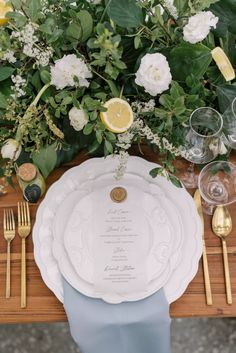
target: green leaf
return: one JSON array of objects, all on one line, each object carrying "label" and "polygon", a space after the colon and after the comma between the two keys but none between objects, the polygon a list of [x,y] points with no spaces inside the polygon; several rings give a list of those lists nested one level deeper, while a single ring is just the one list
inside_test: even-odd
[{"label": "green leaf", "polygon": [[163,168],[158,167],[153,169],[149,172],[149,173],[152,178],[156,178],[160,173]]},{"label": "green leaf", "polygon": [[87,123],[84,128],[83,131],[84,134],[86,135],[90,135],[92,133],[94,126],[93,124],[89,123]]},{"label": "green leaf", "polygon": [[42,70],[40,73],[40,77],[44,84],[47,84],[51,82],[51,76],[50,72],[49,72],[46,70]]},{"label": "green leaf", "polygon": [[188,3],[189,6],[191,10],[191,13],[197,13],[206,9],[207,9],[213,4],[219,1],[220,0],[189,0]]},{"label": "green leaf", "polygon": [[174,5],[177,9],[179,16],[182,16],[188,12],[189,8],[188,4],[188,0],[174,0]]},{"label": "green leaf", "polygon": [[231,85],[230,84],[218,85],[216,91],[218,100],[220,111],[221,113],[225,113],[224,112],[232,102],[233,100],[236,96],[236,83],[235,83]]},{"label": "green leaf", "polygon": [[72,38],[74,40],[80,40],[82,37],[82,30],[80,24],[79,24],[72,22],[68,27],[66,31],[67,36]]},{"label": "green leaf", "polygon": [[100,145],[97,140],[93,140],[95,141],[88,147],[88,151],[91,155],[92,154],[96,151],[97,151],[100,146]]},{"label": "green leaf", "polygon": [[6,97],[0,92],[0,108],[2,109],[6,109],[8,105]]},{"label": "green leaf", "polygon": [[93,19],[89,12],[85,10],[82,10],[77,13],[77,17],[79,20],[81,25],[82,31],[82,39],[81,39],[83,42],[87,40],[90,37],[93,30]]},{"label": "green leaf", "polygon": [[211,51],[210,49],[202,44],[181,43],[173,48],[170,52],[168,56],[168,60],[171,70],[173,80],[181,81],[185,81],[188,75],[193,74],[197,78],[202,78],[206,71],[212,60]]},{"label": "green leaf", "polygon": [[178,188],[182,188],[183,187],[182,184],[178,178],[171,174],[169,174],[169,179],[172,183],[172,184]]},{"label": "green leaf", "polygon": [[108,14],[111,19],[118,25],[121,27],[127,28],[131,28],[138,27],[144,23],[144,17],[142,9],[138,5],[138,3],[134,0],[111,0],[110,4],[108,7]]},{"label": "green leaf", "polygon": [[97,130],[96,133],[96,138],[99,144],[101,144],[103,140],[103,136],[101,131],[99,130]]},{"label": "green leaf", "polygon": [[105,132],[105,135],[107,139],[108,140],[113,143],[116,142],[116,135],[114,133],[110,132]]},{"label": "green leaf", "polygon": [[51,171],[55,168],[57,161],[56,143],[53,143],[55,144],[44,146],[46,147],[41,148],[39,152],[38,153],[34,152],[32,155],[32,159],[34,163],[40,170],[45,178],[49,175]]},{"label": "green leaf", "polygon": [[0,67],[0,81],[3,81],[8,78],[11,77],[11,76],[15,70],[15,69],[11,67],[6,66],[4,67]]},{"label": "green leaf", "polygon": [[33,22],[36,22],[40,16],[40,12],[42,8],[40,0],[33,0],[29,1],[29,4],[26,10],[26,7],[24,7],[25,10],[30,18]]},{"label": "green leaf", "polygon": [[117,87],[113,81],[112,80],[108,80],[106,81],[108,84],[110,89],[113,96],[114,97],[119,97],[119,91]]},{"label": "green leaf", "polygon": [[111,154],[113,153],[113,147],[111,143],[112,142],[110,142],[107,140],[105,140],[105,148],[107,151],[108,152]]},{"label": "green leaf", "polygon": [[41,25],[38,27],[38,31],[39,30],[44,33],[49,34],[51,35],[55,29],[55,24],[56,26],[54,19],[52,18],[47,18],[45,22]]},{"label": "green leaf", "polygon": [[231,31],[231,26],[235,27],[234,26],[235,22],[236,10],[236,4],[235,0],[222,0],[211,6],[210,10],[219,18],[216,29],[214,32],[220,37],[225,37],[227,30]]},{"label": "green leaf", "polygon": [[27,17],[22,14],[18,12],[11,12],[7,14],[7,18],[8,17],[14,20],[15,21],[15,25],[19,28],[21,28],[25,26],[27,22]]},{"label": "green leaf", "polygon": [[61,165],[66,163],[70,161],[74,158],[76,154],[78,154],[81,148],[80,144],[76,143],[74,143],[67,149],[63,149],[63,148],[58,150],[57,153],[57,162],[56,167],[58,167]]}]

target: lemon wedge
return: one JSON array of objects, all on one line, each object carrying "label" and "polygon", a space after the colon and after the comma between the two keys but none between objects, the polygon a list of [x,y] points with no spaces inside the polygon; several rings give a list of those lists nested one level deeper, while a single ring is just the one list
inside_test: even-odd
[{"label": "lemon wedge", "polygon": [[6,17],[6,15],[7,13],[13,11],[12,7],[9,5],[7,5],[5,1],[1,0],[0,1],[0,26],[2,26],[6,24],[9,20],[10,19]]},{"label": "lemon wedge", "polygon": [[109,100],[103,106],[107,108],[107,112],[100,112],[100,116],[103,123],[106,127],[106,128],[112,132],[117,133],[122,133],[128,130],[132,124],[134,119],[134,117],[133,112],[130,105],[125,100],[118,98],[113,98]]},{"label": "lemon wedge", "polygon": [[233,80],[235,77],[235,72],[232,66],[230,61],[224,51],[219,47],[215,47],[211,52],[212,56],[216,63],[218,67],[227,82],[228,81]]}]

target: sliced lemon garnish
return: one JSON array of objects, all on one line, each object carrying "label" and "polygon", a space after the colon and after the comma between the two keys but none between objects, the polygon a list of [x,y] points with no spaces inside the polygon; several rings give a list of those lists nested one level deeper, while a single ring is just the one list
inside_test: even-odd
[{"label": "sliced lemon garnish", "polygon": [[6,2],[2,0],[0,0],[0,26],[5,25],[9,20],[10,19],[6,17],[6,15],[7,13],[13,11],[12,7],[11,6],[6,4]]},{"label": "sliced lemon garnish", "polygon": [[212,56],[216,63],[218,67],[227,82],[228,81],[233,80],[235,77],[235,72],[232,66],[230,61],[224,51],[219,47],[215,47],[211,52]]},{"label": "sliced lemon garnish", "polygon": [[128,130],[132,124],[134,119],[133,112],[130,105],[125,100],[118,98],[113,98],[109,100],[103,106],[107,108],[107,112],[101,112],[100,115],[101,119],[103,123],[106,127],[109,130],[115,133],[122,133]]}]

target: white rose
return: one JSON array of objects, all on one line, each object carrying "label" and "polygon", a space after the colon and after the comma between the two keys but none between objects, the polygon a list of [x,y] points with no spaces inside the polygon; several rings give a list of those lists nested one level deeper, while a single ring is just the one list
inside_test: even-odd
[{"label": "white rose", "polygon": [[5,141],[1,149],[1,152],[2,158],[7,159],[16,160],[19,158],[22,148],[19,142],[13,139],[9,139]]},{"label": "white rose", "polygon": [[83,60],[78,58],[73,54],[69,55],[63,57],[63,58],[56,61],[54,66],[51,69],[51,83],[56,86],[57,89],[62,89],[68,86],[72,86],[88,87],[90,82],[86,79],[92,77],[92,74]]},{"label": "white rose", "polygon": [[89,120],[87,113],[83,110],[82,109],[78,109],[75,107],[74,107],[70,110],[69,115],[70,125],[77,131],[81,131],[88,122]]},{"label": "white rose", "polygon": [[194,44],[203,40],[206,38],[210,31],[211,27],[216,28],[216,25],[218,21],[218,17],[217,17],[210,11],[203,11],[189,18],[188,24],[184,27],[183,31],[184,37],[183,39],[187,42]]},{"label": "white rose", "polygon": [[159,94],[168,89],[171,82],[172,78],[170,71],[170,68],[165,56],[159,53],[153,54],[147,54],[142,58],[140,67],[136,73],[135,83],[140,86],[143,86],[146,92],[153,96]]}]

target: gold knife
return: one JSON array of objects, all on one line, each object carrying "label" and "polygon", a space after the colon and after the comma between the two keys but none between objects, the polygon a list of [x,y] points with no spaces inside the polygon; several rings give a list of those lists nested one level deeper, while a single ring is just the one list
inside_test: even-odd
[{"label": "gold knife", "polygon": [[204,221],[202,207],[201,200],[201,196],[199,191],[198,188],[195,192],[194,197],[195,204],[202,223],[202,227],[203,231],[202,231],[203,251],[203,263],[204,281],[205,285],[206,299],[207,305],[213,305],[211,288],[210,280],[208,264],[206,249],[205,241],[204,236]]}]

